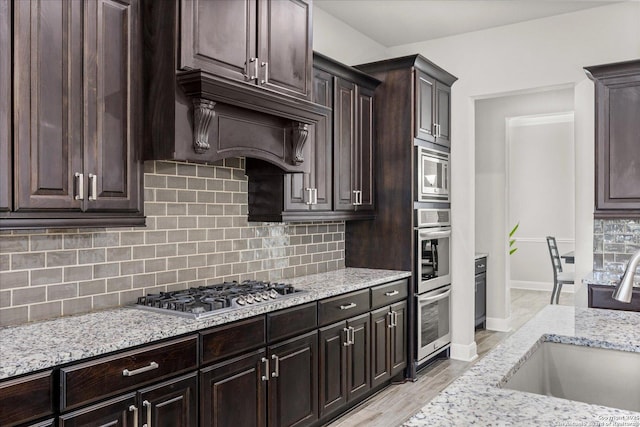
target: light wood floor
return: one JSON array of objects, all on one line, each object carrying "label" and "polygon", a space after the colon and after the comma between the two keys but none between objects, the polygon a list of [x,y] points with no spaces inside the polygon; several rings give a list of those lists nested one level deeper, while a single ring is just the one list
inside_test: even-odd
[{"label": "light wood floor", "polygon": [[[505,332],[496,332],[484,330],[477,330],[475,337],[479,358],[472,362],[465,362],[454,360],[442,359],[435,362],[418,373],[417,381],[389,386],[360,405],[328,425],[330,427],[354,427],[358,426],[375,427],[387,427],[399,425],[414,414],[448,385],[511,333]],[[530,319],[541,309],[549,303],[550,292],[511,289],[512,331],[516,330]],[[560,305],[573,305],[573,294],[563,293],[560,299]]]}]

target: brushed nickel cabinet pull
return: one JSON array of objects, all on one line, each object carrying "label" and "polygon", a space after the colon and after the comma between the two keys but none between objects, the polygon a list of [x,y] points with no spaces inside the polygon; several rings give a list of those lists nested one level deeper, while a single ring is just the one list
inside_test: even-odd
[{"label": "brushed nickel cabinet pull", "polygon": [[129,411],[134,413],[133,417],[134,415],[133,427],[138,427],[138,409],[135,405],[131,405],[128,409]]},{"label": "brushed nickel cabinet pull", "polygon": [[159,368],[159,365],[155,362],[151,361],[149,365],[144,367],[132,370],[125,369],[122,371],[122,375],[125,376],[133,376],[146,372]]},{"label": "brushed nickel cabinet pull", "polygon": [[265,68],[264,79],[260,81],[262,85],[267,84],[268,84],[269,80],[269,66],[268,62],[263,62],[265,61],[261,62],[261,66]]},{"label": "brushed nickel cabinet pull", "polygon": [[84,178],[82,173],[75,172],[74,176],[76,180],[77,195],[76,193],[73,199],[78,200],[83,200],[84,198]]},{"label": "brushed nickel cabinet pull", "polygon": [[275,354],[270,357],[275,361],[275,364],[274,371],[271,375],[271,377],[275,378],[279,377],[279,357]]},{"label": "brushed nickel cabinet pull", "polygon": [[351,330],[348,328],[344,328],[343,331],[344,331],[346,336],[346,340],[343,344],[345,347],[350,345],[351,344],[349,331]]},{"label": "brushed nickel cabinet pull", "polygon": [[146,423],[142,425],[144,426],[142,427],[151,427],[152,404],[149,401],[145,400],[143,402],[143,406],[145,407],[146,417]]},{"label": "brushed nickel cabinet pull", "polygon": [[340,309],[343,310],[345,310],[353,308],[357,306],[357,304],[352,302],[353,303],[351,303],[344,305],[340,305]]},{"label": "brushed nickel cabinet pull", "polygon": [[89,173],[90,192],[88,198],[89,200],[93,201],[97,200],[97,175]]},{"label": "brushed nickel cabinet pull", "polygon": [[393,320],[393,312],[389,312],[387,315],[388,319],[388,328],[391,329],[394,327]]},{"label": "brushed nickel cabinet pull", "polygon": [[384,295],[389,297],[394,296],[399,294],[399,291],[398,290],[395,290],[387,292]]},{"label": "brushed nickel cabinet pull", "polygon": [[305,192],[307,192],[307,196],[308,196],[307,200],[305,202],[306,205],[312,205],[313,203],[313,189],[311,188],[304,188]]},{"label": "brushed nickel cabinet pull", "polygon": [[269,364],[269,360],[266,358],[264,356],[261,360],[262,363],[264,363],[264,373],[261,377],[261,380],[264,381],[268,381],[269,379],[268,372],[269,374],[270,369]]}]

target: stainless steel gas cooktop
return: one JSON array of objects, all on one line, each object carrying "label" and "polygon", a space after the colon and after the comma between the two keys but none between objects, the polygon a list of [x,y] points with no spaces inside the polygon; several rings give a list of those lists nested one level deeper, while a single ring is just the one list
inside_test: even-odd
[{"label": "stainless steel gas cooktop", "polygon": [[155,294],[150,294],[138,298],[137,307],[158,312],[173,314],[197,319],[217,314],[223,311],[249,306],[257,305],[278,299],[290,297],[304,291],[296,289],[290,284],[246,280],[242,282],[226,282],[219,284],[169,292],[162,292]]}]

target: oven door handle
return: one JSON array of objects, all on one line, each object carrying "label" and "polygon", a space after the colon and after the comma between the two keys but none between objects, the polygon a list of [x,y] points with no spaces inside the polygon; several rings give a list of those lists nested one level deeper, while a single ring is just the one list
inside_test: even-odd
[{"label": "oven door handle", "polygon": [[431,239],[451,236],[451,229],[445,229],[447,230],[439,231],[423,230],[419,231],[419,237],[422,239]]},{"label": "oven door handle", "polygon": [[451,293],[451,289],[447,290],[434,296],[418,296],[418,302],[436,301],[449,297]]}]

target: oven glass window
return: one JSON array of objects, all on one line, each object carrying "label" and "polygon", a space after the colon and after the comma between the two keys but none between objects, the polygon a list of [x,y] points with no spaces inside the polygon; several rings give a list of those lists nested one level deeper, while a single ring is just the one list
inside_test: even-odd
[{"label": "oven glass window", "polygon": [[445,299],[428,304],[421,305],[421,323],[420,328],[421,338],[421,347],[431,343],[448,334],[449,332],[449,298],[445,298]]},{"label": "oven glass window", "polygon": [[429,190],[439,190],[441,191],[445,189],[445,184],[444,180],[446,175],[446,169],[443,163],[425,156],[422,157],[422,186],[425,193],[432,192]]},{"label": "oven glass window", "polygon": [[446,276],[450,274],[449,257],[450,252],[449,247],[450,237],[445,237],[443,238],[426,239],[421,241],[421,280],[423,281],[438,277]]}]

